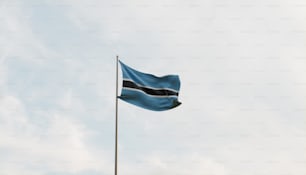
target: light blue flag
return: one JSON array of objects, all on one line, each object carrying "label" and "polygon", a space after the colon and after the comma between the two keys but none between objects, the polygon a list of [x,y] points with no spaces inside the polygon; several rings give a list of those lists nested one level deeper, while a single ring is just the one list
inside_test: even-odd
[{"label": "light blue flag", "polygon": [[137,106],[147,109],[157,111],[162,111],[171,109],[181,104],[178,100],[179,91],[180,87],[180,83],[179,76],[175,75],[167,75],[162,77],[158,77],[150,74],[140,72],[130,67],[120,61],[123,77],[123,85],[121,93],[120,99]]}]

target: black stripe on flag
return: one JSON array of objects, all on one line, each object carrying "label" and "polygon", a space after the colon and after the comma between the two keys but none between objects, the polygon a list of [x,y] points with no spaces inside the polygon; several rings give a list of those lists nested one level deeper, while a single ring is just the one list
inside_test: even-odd
[{"label": "black stripe on flag", "polygon": [[129,88],[136,89],[140,90],[146,93],[146,94],[158,96],[171,96],[173,95],[178,96],[178,92],[173,91],[166,89],[154,89],[146,87],[140,86],[135,83],[131,81],[125,80],[123,80],[123,87]]}]

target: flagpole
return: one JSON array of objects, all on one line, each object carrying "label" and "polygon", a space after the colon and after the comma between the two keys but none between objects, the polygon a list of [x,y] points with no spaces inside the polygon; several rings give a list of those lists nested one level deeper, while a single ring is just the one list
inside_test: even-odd
[{"label": "flagpole", "polygon": [[115,172],[114,170],[115,175],[117,175],[117,158],[118,156],[117,151],[118,133],[118,56],[116,56],[116,104],[115,111],[116,109],[115,115],[116,119],[115,120]]}]

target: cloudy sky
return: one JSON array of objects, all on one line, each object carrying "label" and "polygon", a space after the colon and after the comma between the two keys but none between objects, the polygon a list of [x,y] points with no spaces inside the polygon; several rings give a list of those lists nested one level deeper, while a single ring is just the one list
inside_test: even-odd
[{"label": "cloudy sky", "polygon": [[305,77],[306,69],[306,14],[306,3],[302,0],[235,0],[231,1],[221,0],[157,0],[151,1],[131,0],[127,1],[73,0],[0,0],[0,175],[112,175],[114,170],[115,82],[115,58],[117,54],[123,62],[136,69],[157,75],[178,74],[181,80],[180,100],[183,104],[177,108],[164,112],[151,112],[119,101],[119,175],[167,174],[184,175],[305,175],[306,151],[305,121],[306,105]]}]

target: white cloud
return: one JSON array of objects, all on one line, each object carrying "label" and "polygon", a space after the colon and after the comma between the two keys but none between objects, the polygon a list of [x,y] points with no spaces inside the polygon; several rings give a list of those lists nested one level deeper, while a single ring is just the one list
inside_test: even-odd
[{"label": "white cloud", "polygon": [[96,170],[102,172],[108,172],[109,167],[108,153],[95,149],[85,141],[92,136],[87,128],[78,120],[62,112],[65,108],[73,107],[82,110],[84,104],[80,103],[72,102],[71,95],[68,90],[66,96],[57,104],[56,109],[49,107],[39,111],[39,107],[29,103],[29,98],[41,100],[45,95],[42,88],[35,92],[29,91],[17,92],[11,87],[13,83],[21,84],[26,90],[26,86],[31,86],[36,75],[31,78],[27,77],[24,82],[29,82],[25,85],[11,78],[11,72],[21,77],[24,75],[18,70],[12,70],[11,63],[16,63],[20,64],[25,63],[32,65],[31,69],[35,70],[40,66],[48,68],[48,63],[45,58],[57,58],[58,56],[53,50],[45,46],[44,42],[33,32],[30,20],[30,14],[25,13],[25,7],[19,1],[11,2],[1,2],[0,12],[1,20],[0,35],[1,39],[0,44],[0,91],[0,158],[0,174],[24,175],[27,174],[42,174],[54,172],[61,172],[74,173],[89,170]]},{"label": "white cloud", "polygon": [[210,158],[206,158],[202,156],[201,157],[198,153],[194,153],[187,156],[181,156],[178,154],[174,155],[168,154],[153,154],[155,155],[146,154],[143,159],[133,163],[123,162],[121,166],[120,172],[123,172],[127,174],[144,174],[142,173],[151,174],[176,174],[180,175],[191,174],[216,175],[227,175],[225,168],[222,164],[215,161]]},{"label": "white cloud", "polygon": [[[91,170],[109,174],[113,171],[113,153],[109,148],[113,143],[113,124],[108,126],[113,120],[114,71],[113,67],[115,54],[119,54],[127,64],[144,71],[159,74],[180,73],[182,81],[181,99],[184,105],[172,111],[161,113],[148,112],[120,102],[119,172],[129,174],[170,174],[246,174],[250,170],[246,166],[253,166],[252,174],[261,174],[265,172],[272,174],[303,174],[305,158],[302,154],[305,146],[303,117],[305,113],[304,73],[305,63],[304,42],[300,40],[305,24],[300,16],[302,7],[287,3],[262,2],[258,4],[237,1],[230,5],[223,1],[217,2],[173,2],[169,1],[139,2],[118,1],[109,3],[97,1],[68,1],[33,2],[53,8],[65,8],[62,18],[68,18],[67,27],[74,35],[80,43],[66,42],[69,44],[58,53],[48,46],[48,37],[44,38],[32,30],[36,23],[24,10],[32,4],[25,5],[16,0],[17,5],[9,5],[8,1],[1,4],[0,16],[2,24],[0,28],[0,139],[0,174],[41,174],[51,172],[75,173]],[[22,74],[10,64],[31,63],[28,68],[33,71],[32,78],[24,77],[30,88],[28,94],[36,102],[32,104],[24,92],[12,88],[7,81],[13,82],[8,73],[14,73],[22,79]],[[49,82],[42,87],[32,82],[43,77]],[[65,37],[63,33],[54,39],[61,41]],[[45,77],[45,69],[55,71]],[[16,62],[8,62],[16,57]],[[68,6],[55,6],[64,3]],[[93,37],[98,41],[91,43]],[[41,57],[48,59],[37,61]],[[44,110],[38,105],[45,105]],[[20,57],[24,62],[18,62]],[[99,135],[101,128],[104,132]],[[45,33],[54,33],[50,30]]]},{"label": "white cloud", "polygon": [[47,126],[47,128],[33,124],[28,117],[22,104],[17,98],[11,96],[2,98],[0,102],[0,116],[1,126],[0,133],[1,139],[0,144],[0,148],[7,151],[9,157],[0,159],[1,174],[8,172],[15,173],[14,169],[21,169],[27,172],[36,172],[45,173],[49,171],[54,172],[61,171],[73,173],[90,169],[104,172],[108,172],[109,162],[107,160],[108,155],[100,151],[93,152],[93,151],[86,142],[86,138],[90,137],[90,134],[82,124],[60,113],[50,114],[50,122]]},{"label": "white cloud", "polygon": [[9,3],[3,2],[1,5],[1,9],[0,13],[1,17],[1,22],[2,24],[0,30],[0,35],[2,39],[0,42],[1,47],[0,48],[1,53],[0,58],[4,64],[4,60],[9,61],[6,59],[11,59],[15,57],[38,63],[40,63],[42,58],[52,56],[54,57],[56,54],[46,47],[35,35],[35,33],[33,33],[29,18],[30,14],[26,13],[22,7],[17,0],[17,5],[13,5]]},{"label": "white cloud", "polygon": [[[130,128],[129,133],[145,131],[138,139],[127,134],[122,137],[129,137],[136,142],[147,141],[146,137],[153,136],[157,144],[165,140],[172,144],[185,146],[185,152],[214,147],[215,152],[201,151],[221,161],[230,173],[244,174],[249,170],[243,167],[249,161],[262,168],[253,171],[257,175],[273,161],[275,165],[267,170],[273,174],[282,173],[291,173],[291,169],[297,169],[296,173],[303,173],[302,166],[295,161],[306,158],[298,155],[288,163],[289,153],[295,154],[293,150],[302,150],[303,141],[296,134],[301,135],[305,129],[294,122],[290,123],[286,122],[286,116],[295,116],[296,121],[300,121],[302,113],[295,112],[297,107],[302,108],[305,103],[300,96],[305,96],[301,84],[304,64],[305,60],[292,60],[293,57],[304,55],[304,51],[299,44],[295,47],[294,52],[288,50],[288,45],[301,42],[297,34],[290,33],[292,22],[297,30],[304,28],[305,23],[299,25],[294,21],[281,19],[296,19],[300,17],[289,11],[294,11],[293,1],[289,9],[286,3],[265,2],[271,6],[264,4],[257,4],[237,1],[234,5],[221,2],[200,4],[196,7],[189,4],[154,1],[155,3],[141,4],[141,2],[129,3],[118,1],[113,4],[101,4],[94,2],[94,7],[82,1],[71,7],[70,13],[72,20],[85,30],[95,30],[95,34],[103,39],[113,41],[110,45],[124,52],[129,49],[125,56],[130,56],[128,63],[148,72],[160,72],[165,73],[170,70],[179,71],[182,75],[182,89],[181,94],[183,105],[176,111],[169,113],[158,114],[137,110],[131,112],[132,106],[122,104],[120,108],[123,117],[121,127]],[[169,170],[165,162],[155,158],[151,165],[155,163],[155,169]],[[127,152],[129,147],[138,147],[126,141],[122,147],[122,152]],[[134,168],[130,164],[125,166],[124,172],[132,172]],[[166,137],[170,135],[177,139],[155,139]],[[300,86],[293,86],[290,82],[301,82]],[[148,118],[139,118],[144,112]],[[184,171],[181,165],[176,171]],[[126,127],[132,122],[134,127]],[[283,166],[281,170],[274,166]],[[281,157],[273,157],[276,153]],[[175,161],[176,165],[180,165],[179,161]],[[215,153],[219,151],[224,155]],[[166,145],[163,149],[169,149]],[[265,161],[261,161],[264,156]]]}]

